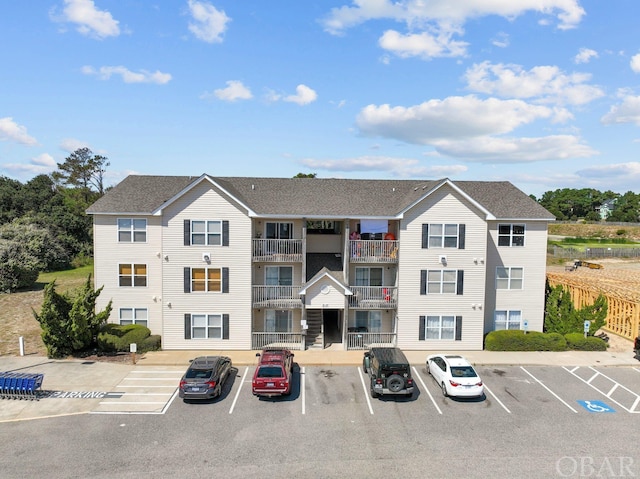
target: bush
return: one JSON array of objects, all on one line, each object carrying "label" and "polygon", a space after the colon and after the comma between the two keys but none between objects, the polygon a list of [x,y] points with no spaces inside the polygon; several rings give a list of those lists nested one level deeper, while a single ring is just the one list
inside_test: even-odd
[{"label": "bush", "polygon": [[605,351],[609,345],[603,340],[593,336],[584,337],[584,334],[576,333],[569,333],[564,336],[567,343],[567,347],[572,350],[587,351]]},{"label": "bush", "polygon": [[[125,325],[121,325],[110,323],[103,327],[97,337],[98,349],[103,352],[130,352],[130,344],[136,343],[138,352],[143,352],[143,346],[150,336],[150,331],[147,327],[135,324]],[[151,345],[155,344],[155,340],[152,340],[148,343]]]},{"label": "bush", "polygon": [[138,344],[138,350],[141,352],[152,351],[156,351],[161,349],[161,335],[151,335],[142,341],[142,344]]},{"label": "bush", "polygon": [[567,348],[567,343],[565,339],[561,334],[555,333],[543,333],[535,331],[531,331],[526,333],[522,330],[500,330],[488,333],[485,338],[485,349],[491,351],[565,351]]}]

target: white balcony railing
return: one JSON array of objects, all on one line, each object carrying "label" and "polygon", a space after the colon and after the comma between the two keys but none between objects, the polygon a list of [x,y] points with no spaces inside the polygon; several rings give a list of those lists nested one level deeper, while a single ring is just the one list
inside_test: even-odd
[{"label": "white balcony railing", "polygon": [[252,256],[254,261],[265,262],[302,262],[302,239],[253,239],[253,245]]},{"label": "white balcony railing", "polygon": [[353,332],[349,332],[347,335],[347,350],[364,350],[374,346],[395,347],[396,343],[396,333]]},{"label": "white balcony railing", "polygon": [[302,300],[300,296],[301,286],[260,285],[262,286],[253,286],[253,307],[285,308],[286,309],[302,307]]},{"label": "white balcony railing", "polygon": [[354,263],[398,263],[399,242],[396,240],[349,240],[350,261]]},{"label": "white balcony railing", "polygon": [[252,350],[283,348],[291,350],[299,350],[304,349],[304,336],[300,333],[270,332],[252,332]]},{"label": "white balcony railing", "polygon": [[349,286],[354,295],[349,297],[349,307],[353,308],[368,309],[375,308],[392,309],[397,308],[397,288],[389,286]]}]

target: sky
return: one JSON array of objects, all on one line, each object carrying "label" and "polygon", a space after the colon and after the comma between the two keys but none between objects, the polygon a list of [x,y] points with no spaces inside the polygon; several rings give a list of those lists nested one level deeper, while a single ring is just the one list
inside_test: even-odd
[{"label": "sky", "polygon": [[320,178],[433,179],[509,181],[526,193],[537,196],[561,188],[590,188],[621,193],[640,190],[640,0],[243,0],[0,0],[0,175],[25,182],[40,174],[49,174],[75,150],[84,146],[109,159],[104,185],[114,185],[130,174],[292,177],[299,173],[316,173]]}]

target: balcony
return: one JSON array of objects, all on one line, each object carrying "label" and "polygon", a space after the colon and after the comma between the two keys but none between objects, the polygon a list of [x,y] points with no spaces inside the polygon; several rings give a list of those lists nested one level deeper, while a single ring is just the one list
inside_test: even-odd
[{"label": "balcony", "polygon": [[304,349],[304,335],[300,333],[274,332],[252,332],[252,350],[269,349],[278,349],[282,348],[292,350],[299,350]]},{"label": "balcony", "polygon": [[270,308],[291,309],[302,308],[302,300],[299,294],[302,286],[289,286],[267,285],[261,286],[253,286],[253,308]]},{"label": "balcony", "polygon": [[302,262],[303,258],[302,251],[302,239],[253,239],[252,258],[254,262]]},{"label": "balcony", "polygon": [[396,240],[349,240],[350,261],[353,263],[398,263],[399,242]]},{"label": "balcony", "polygon": [[397,308],[397,288],[388,286],[349,286],[354,295],[349,297],[349,307],[357,309],[393,309]]},{"label": "balcony", "polygon": [[388,332],[389,333],[357,332],[347,332],[347,350],[366,350],[372,347],[396,347],[396,333]]}]

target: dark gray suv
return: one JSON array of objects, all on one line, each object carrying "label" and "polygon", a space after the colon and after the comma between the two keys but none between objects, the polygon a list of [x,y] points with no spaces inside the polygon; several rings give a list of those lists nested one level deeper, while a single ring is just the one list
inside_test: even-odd
[{"label": "dark gray suv", "polygon": [[409,397],[413,395],[414,383],[411,374],[410,365],[405,355],[399,348],[387,347],[375,347],[364,353],[363,366],[363,371],[369,375],[371,396],[375,398],[381,395],[403,395]]}]

